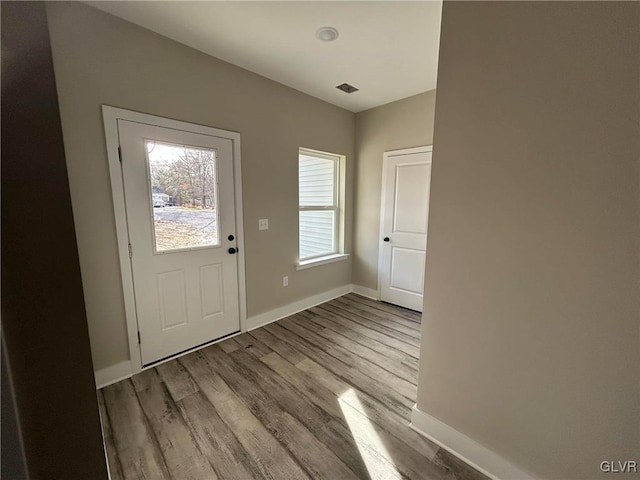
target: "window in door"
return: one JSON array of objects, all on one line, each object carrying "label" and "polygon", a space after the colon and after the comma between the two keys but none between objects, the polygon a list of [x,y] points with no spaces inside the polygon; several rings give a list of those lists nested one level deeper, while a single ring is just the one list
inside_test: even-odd
[{"label": "window in door", "polygon": [[217,162],[215,150],[167,143],[146,139],[146,148],[154,227],[153,231],[155,252],[164,253],[196,248],[214,247],[220,245],[218,201],[217,196]]},{"label": "window in door", "polygon": [[341,168],[344,161],[344,156],[301,148],[299,152],[299,260],[301,265],[316,261],[321,261],[341,253],[342,224],[341,203]]}]

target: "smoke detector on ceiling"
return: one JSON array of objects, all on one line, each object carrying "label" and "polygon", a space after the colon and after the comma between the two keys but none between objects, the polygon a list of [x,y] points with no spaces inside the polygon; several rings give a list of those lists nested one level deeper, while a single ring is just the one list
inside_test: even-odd
[{"label": "smoke detector on ceiling", "polygon": [[336,88],[344,92],[349,94],[358,91],[359,89],[349,84],[345,83],[342,84],[337,86]]},{"label": "smoke detector on ceiling", "polygon": [[330,42],[335,40],[338,38],[339,34],[338,30],[335,27],[325,26],[318,29],[316,33],[316,37],[321,41]]}]

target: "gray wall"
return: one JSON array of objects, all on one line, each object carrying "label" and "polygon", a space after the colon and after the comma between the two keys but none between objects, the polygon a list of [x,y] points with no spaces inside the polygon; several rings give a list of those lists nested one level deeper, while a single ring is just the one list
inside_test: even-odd
[{"label": "gray wall", "polygon": [[378,257],[382,168],[383,153],[387,151],[433,144],[433,124],[435,100],[435,90],[433,90],[356,114],[356,141],[354,243],[353,283],[371,289],[377,289],[378,273]]},{"label": "gray wall", "polygon": [[639,328],[640,166],[640,76],[640,4],[603,2],[567,3],[476,2],[448,2],[444,4],[435,125],[434,150],[418,399],[419,408],[543,479],[585,479],[609,477],[598,468],[602,460],[640,460],[640,348]]},{"label": "gray wall", "polygon": [[[248,316],[254,315],[351,282],[351,260],[300,271],[294,270],[297,254],[297,153],[300,146],[347,155],[346,251],[350,253],[352,216],[351,193],[355,115],[349,112],[209,56],[83,4],[51,2],[47,4],[64,136],[94,365],[98,370],[129,358],[110,184],[100,106],[104,104],[239,132],[242,144],[242,155]],[[258,232],[258,218],[269,218],[269,231]],[[282,288],[282,275],[289,275],[289,287]]]}]

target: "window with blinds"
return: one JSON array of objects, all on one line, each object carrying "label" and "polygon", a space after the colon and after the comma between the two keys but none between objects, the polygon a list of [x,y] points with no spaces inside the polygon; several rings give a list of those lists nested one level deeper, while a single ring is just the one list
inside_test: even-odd
[{"label": "window with blinds", "polygon": [[339,197],[338,193],[339,179],[338,180],[340,156],[336,155],[300,149],[299,156],[299,257],[300,261],[313,259],[338,253]]}]

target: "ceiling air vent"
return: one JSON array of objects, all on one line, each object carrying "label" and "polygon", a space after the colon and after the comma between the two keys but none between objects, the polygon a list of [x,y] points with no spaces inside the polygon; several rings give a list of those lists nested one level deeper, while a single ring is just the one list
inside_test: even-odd
[{"label": "ceiling air vent", "polygon": [[346,93],[352,93],[358,91],[359,89],[353,86],[346,83],[344,83],[336,87],[338,89]]}]

